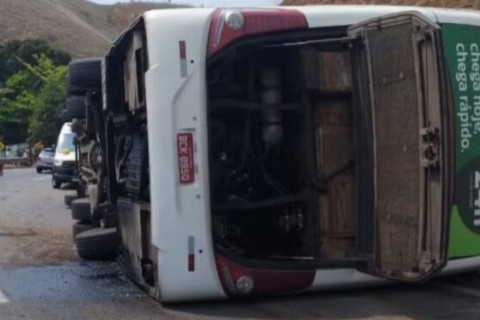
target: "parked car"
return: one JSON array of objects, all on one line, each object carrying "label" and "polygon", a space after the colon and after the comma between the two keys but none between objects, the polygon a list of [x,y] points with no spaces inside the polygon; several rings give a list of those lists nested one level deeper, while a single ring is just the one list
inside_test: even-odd
[{"label": "parked car", "polygon": [[53,168],[53,165],[55,153],[55,150],[51,148],[44,148],[40,153],[37,159],[36,164],[36,169],[37,173],[41,173],[45,170],[50,170],[50,172]]},{"label": "parked car", "polygon": [[76,160],[75,148],[74,141],[75,135],[71,129],[71,123],[65,123],[62,128],[58,138],[57,145],[55,152],[53,163],[52,182],[52,187],[56,189],[60,188],[62,183],[72,182],[75,174]]}]

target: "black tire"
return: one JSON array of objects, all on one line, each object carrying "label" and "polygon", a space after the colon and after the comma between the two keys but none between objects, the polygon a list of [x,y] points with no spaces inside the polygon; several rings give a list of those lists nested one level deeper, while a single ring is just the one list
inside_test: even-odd
[{"label": "black tire", "polygon": [[117,252],[117,228],[98,228],[100,227],[82,232],[75,236],[75,243],[79,257],[88,260],[111,260],[115,259]]},{"label": "black tire", "polygon": [[72,120],[74,118],[81,119],[85,118],[86,114],[85,100],[85,96],[69,96],[71,97],[67,97],[66,104],[68,115]]},{"label": "black tire", "polygon": [[40,174],[43,172],[42,168],[41,167],[37,167],[36,170],[37,173]]},{"label": "black tire", "polygon": [[69,66],[69,81],[70,85],[77,88],[90,89],[97,89],[101,88],[101,61],[103,61],[99,58],[91,58],[87,59],[82,59],[76,60],[71,62]]},{"label": "black tire", "polygon": [[61,182],[57,180],[52,176],[52,180],[51,181],[53,190],[54,189],[59,189],[61,186]]},{"label": "black tire", "polygon": [[85,186],[82,182],[78,182],[76,185],[77,198],[85,198],[86,196],[86,190]]},{"label": "black tire", "polygon": [[75,237],[79,234],[86,231],[99,227],[91,223],[81,222],[76,222],[72,227],[72,231],[73,239],[75,242]]},{"label": "black tire", "polygon": [[95,116],[93,110],[91,110],[95,107],[93,106],[87,102],[86,111],[86,122],[85,129],[88,134],[94,134],[96,133],[95,120]]},{"label": "black tire", "polygon": [[72,118],[70,115],[70,114],[67,109],[63,109],[60,114],[60,118],[63,123],[67,122],[71,122]]},{"label": "black tire", "polygon": [[70,207],[73,201],[77,199],[78,199],[77,195],[73,194],[68,194],[64,196],[64,202],[67,207]]},{"label": "black tire", "polygon": [[90,202],[89,198],[83,198],[81,199],[77,199],[73,201],[72,201],[71,205],[72,217],[73,220],[77,220],[81,221],[90,222],[92,221],[92,219],[90,211]]},{"label": "black tire", "polygon": [[73,84],[72,84],[70,75],[68,73],[65,79],[66,89],[68,95],[83,95],[86,93],[87,89],[85,88],[79,87]]}]

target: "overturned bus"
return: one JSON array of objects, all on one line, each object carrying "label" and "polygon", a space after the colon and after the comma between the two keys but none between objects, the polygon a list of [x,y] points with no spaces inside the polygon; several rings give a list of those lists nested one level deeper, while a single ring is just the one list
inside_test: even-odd
[{"label": "overturned bus", "polygon": [[83,88],[86,109],[72,121],[77,140],[79,182],[86,197],[72,201],[75,241],[80,256],[89,260],[116,256],[127,272],[154,297],[165,302],[259,295],[269,295],[364,285],[390,280],[420,282],[442,273],[480,269],[480,16],[479,12],[425,8],[373,6],[317,6],[305,7],[230,9],[188,9],[149,11],[137,20],[116,42],[104,58],[74,61],[70,67],[70,87]]}]

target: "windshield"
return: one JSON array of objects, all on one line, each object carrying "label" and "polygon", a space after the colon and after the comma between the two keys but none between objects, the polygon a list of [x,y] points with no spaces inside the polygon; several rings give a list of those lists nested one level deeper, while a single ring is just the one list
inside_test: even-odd
[{"label": "windshield", "polygon": [[65,153],[69,152],[73,152],[75,150],[74,141],[75,134],[71,133],[67,133],[60,136],[59,139],[56,151],[59,152]]},{"label": "windshield", "polygon": [[54,151],[52,150],[43,150],[40,154],[40,156],[52,156],[54,155]]}]

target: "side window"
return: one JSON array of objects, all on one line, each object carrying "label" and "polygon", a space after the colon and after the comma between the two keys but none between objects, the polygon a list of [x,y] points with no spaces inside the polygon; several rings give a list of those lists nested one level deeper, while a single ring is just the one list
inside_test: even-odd
[{"label": "side window", "polygon": [[138,105],[141,107],[145,106],[145,73],[146,69],[145,56],[145,50],[142,46],[142,48],[135,50],[136,71],[137,87],[137,91]]},{"label": "side window", "polygon": [[147,69],[146,42],[144,31],[140,30],[135,31],[127,48],[124,59],[124,72],[125,103],[128,105],[128,109],[132,111],[145,107],[145,72]]}]

